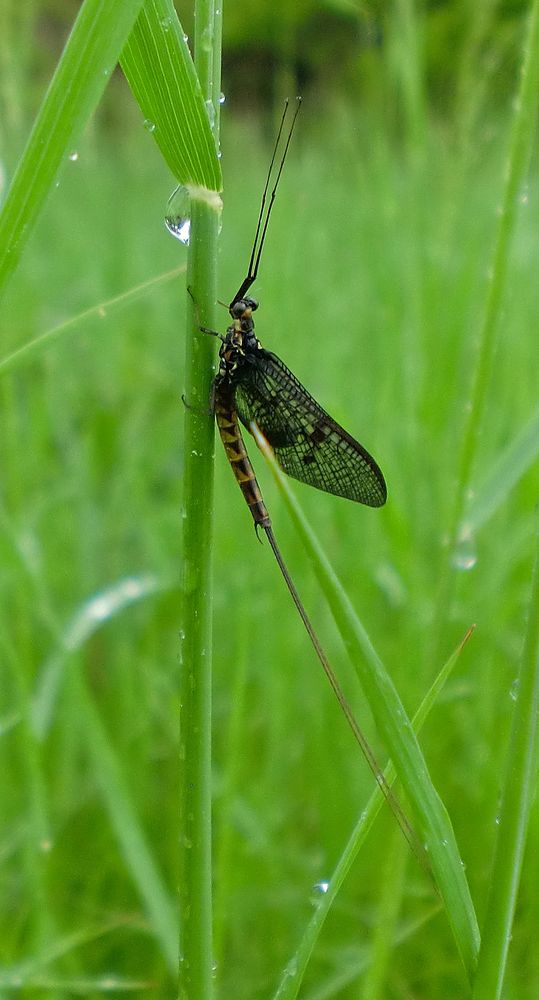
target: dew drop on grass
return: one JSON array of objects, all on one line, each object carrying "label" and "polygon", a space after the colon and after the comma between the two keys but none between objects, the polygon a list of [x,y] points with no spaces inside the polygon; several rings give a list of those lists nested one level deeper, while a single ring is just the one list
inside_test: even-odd
[{"label": "dew drop on grass", "polygon": [[517,676],[513,681],[510,688],[510,698],[516,702],[518,698],[519,690],[519,679]]},{"label": "dew drop on grass", "polygon": [[325,880],[321,880],[313,885],[311,892],[311,902],[316,906],[320,903],[321,899],[327,892],[329,888],[329,881]]},{"label": "dew drop on grass", "polygon": [[297,962],[297,958],[294,956],[288,963],[285,969],[285,977],[290,978],[297,976],[298,968]]},{"label": "dew drop on grass", "polygon": [[74,151],[69,154],[69,161],[74,162],[78,161],[79,157],[79,153],[76,151]]},{"label": "dew drop on grass", "polygon": [[207,113],[211,128],[214,126],[215,120],[215,109],[212,100],[206,100],[205,103]]},{"label": "dew drop on grass", "polygon": [[154,132],[156,128],[156,124],[152,121],[148,119],[144,119],[144,127],[148,132],[152,133]]},{"label": "dew drop on grass", "polygon": [[477,553],[474,539],[470,534],[466,533],[461,535],[457,542],[452,555],[452,564],[455,569],[461,571],[468,571],[474,568],[477,562]]},{"label": "dew drop on grass", "polygon": [[202,30],[201,36],[201,47],[204,51],[208,52],[212,52],[213,34],[213,30],[207,27]]},{"label": "dew drop on grass", "polygon": [[165,224],[170,233],[184,245],[188,245],[190,236],[190,214],[191,208],[189,190],[183,185],[179,185],[173,192],[169,199],[166,207],[165,220]]}]

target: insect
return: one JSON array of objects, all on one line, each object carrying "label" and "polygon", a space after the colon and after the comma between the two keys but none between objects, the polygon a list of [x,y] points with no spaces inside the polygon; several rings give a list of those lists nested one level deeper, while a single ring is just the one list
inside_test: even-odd
[{"label": "insect", "polygon": [[250,431],[253,421],[271,446],[282,469],[293,478],[326,492],[374,507],[384,505],[387,495],[386,485],[380,468],[369,453],[321,407],[277,355],[263,348],[254,331],[253,315],[259,303],[247,294],[256,279],[272,207],[300,105],[298,101],[266,213],[266,204],[271,174],[287,111],[285,107],[265,186],[247,274],[228,307],[232,321],[221,344],[219,370],[213,385],[213,406],[219,430],[227,455],[256,524],[266,529],[271,523],[243,442],[238,420]]},{"label": "insect", "polygon": [[374,507],[382,506],[387,498],[386,484],[380,468],[368,452],[324,410],[278,357],[262,347],[254,332],[253,314],[258,307],[258,302],[247,294],[256,279],[269,220],[300,105],[299,99],[288,134],[274,184],[268,200],[269,186],[288,108],[286,102],[266,180],[247,274],[228,307],[232,322],[223,336],[202,326],[200,331],[217,336],[221,340],[219,369],[212,386],[212,407],[226,454],[257,528],[264,530],[290,593],[323,668],[355,737],[406,838],[425,867],[424,853],[407,818],[393,794],[376,759],[351,710],[294,585],[274,536],[270,518],[243,440],[241,425],[252,433],[259,431],[271,446],[282,469],[292,477],[326,492]]}]

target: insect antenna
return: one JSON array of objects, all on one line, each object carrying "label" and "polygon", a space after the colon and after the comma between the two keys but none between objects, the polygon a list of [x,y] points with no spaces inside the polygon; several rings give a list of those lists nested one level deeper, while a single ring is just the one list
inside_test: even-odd
[{"label": "insect antenna", "polygon": [[241,300],[256,279],[270,216],[275,199],[277,189],[288,151],[297,117],[301,104],[301,97],[298,96],[296,109],[290,127],[276,177],[274,185],[269,198],[269,202],[266,213],[266,202],[271,178],[278,150],[289,105],[288,99],[286,100],[266,179],[261,201],[260,209],[247,274],[236,294],[230,303],[229,310],[233,307],[235,303]]}]

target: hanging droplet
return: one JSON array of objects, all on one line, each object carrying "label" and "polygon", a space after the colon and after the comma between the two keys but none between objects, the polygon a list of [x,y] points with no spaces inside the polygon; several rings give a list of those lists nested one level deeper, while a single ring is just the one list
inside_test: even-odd
[{"label": "hanging droplet", "polygon": [[144,119],[144,127],[148,132],[152,133],[154,132],[156,128],[156,124],[152,121],[148,119]]},{"label": "hanging droplet", "polygon": [[190,236],[190,214],[191,210],[190,195],[188,189],[183,185],[179,185],[173,192],[168,201],[166,209],[165,220],[165,224],[170,233],[184,245],[188,245]]},{"label": "hanging droplet", "polygon": [[312,886],[311,895],[311,901],[313,905],[318,905],[320,902],[322,897],[328,892],[329,886],[329,881],[325,880],[320,880]]}]

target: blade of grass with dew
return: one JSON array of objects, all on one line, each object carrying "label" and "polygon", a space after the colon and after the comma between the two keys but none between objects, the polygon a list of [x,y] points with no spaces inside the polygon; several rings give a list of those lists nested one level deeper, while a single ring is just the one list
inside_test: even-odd
[{"label": "blade of grass with dew", "polygon": [[205,105],[201,87],[183,30],[171,0],[147,0],[138,17],[120,59],[122,68],[163,157],[179,183],[203,196],[197,189],[203,188],[210,199],[210,193],[220,191],[222,186],[221,171],[207,109],[214,106],[211,101]]},{"label": "blade of grass with dew", "polygon": [[11,273],[15,270],[25,245],[55,184],[61,168],[69,162],[69,155],[76,145],[108,82],[141,7],[142,0],[84,0],[63,51],[18,165],[0,214],[0,296]]},{"label": "blade of grass with dew", "polygon": [[[212,849],[211,826],[212,783],[211,765],[212,609],[212,546],[214,423],[209,408],[213,370],[214,339],[200,333],[200,324],[214,328],[217,292],[218,200],[193,199],[188,265],[188,286],[184,394],[184,440],[182,508],[183,524],[181,581],[180,712],[180,943],[179,996],[197,1000],[210,1000],[214,986],[212,931]],[[214,0],[197,0],[195,12],[195,64],[204,100],[212,102],[212,125],[215,157],[219,142],[221,13]]]},{"label": "blade of grass with dew", "polygon": [[[120,845],[134,884],[147,910],[153,929],[171,973],[177,969],[177,921],[175,907],[156,864],[144,830],[132,801],[131,793],[112,743],[100,719],[79,664],[68,675],[74,689],[73,702],[77,718],[84,732],[84,745],[93,758],[94,768],[111,824]],[[47,609],[47,622],[56,643],[57,653],[49,658],[37,680],[31,711],[32,734],[40,743],[46,738],[55,705],[55,696],[58,683],[58,670],[65,675],[68,659],[86,644],[97,625],[102,626],[134,601],[147,598],[159,589],[159,582],[151,577],[128,578],[118,581],[114,586],[84,602],[65,629],[58,621],[45,593],[40,593],[41,582],[38,576],[33,580],[36,605]]]},{"label": "blade of grass with dew", "polygon": [[171,974],[176,973],[178,957],[176,901],[169,894],[156,864],[144,830],[132,801],[130,791],[109,736],[102,723],[81,671],[76,669],[71,676],[74,687],[80,725],[84,727],[87,748],[94,760],[94,772],[98,779],[111,823],[120,844],[132,878],[143,900]]},{"label": "blade of grass with dew", "polygon": [[[296,1000],[307,966],[328,913],[366,838],[380,810],[384,804],[384,797],[379,787],[375,787],[342,853],[336,868],[327,886],[327,890],[320,898],[299,945],[294,955],[287,966],[273,1000]],[[412,723],[415,732],[419,732],[452,672],[463,649],[474,631],[474,625],[467,632],[434,681],[414,716]],[[397,778],[394,764],[389,763],[384,772],[387,783],[391,787]]]},{"label": "blade of grass with dew", "polygon": [[[109,737],[101,721],[79,665],[68,674],[74,689],[73,703],[77,718],[84,735],[84,745],[93,758],[94,769],[111,823],[121,847],[133,880],[151,920],[153,929],[172,974],[177,968],[177,924],[175,908],[162,879],[131,798],[131,794]],[[71,655],[86,643],[97,621],[102,625],[138,597],[145,597],[156,591],[155,581],[148,578],[122,580],[115,587],[85,603],[71,621],[66,632],[57,620],[46,593],[41,591],[41,577],[32,576],[36,606],[41,608],[59,651],[56,658],[65,672],[68,650]],[[50,692],[39,690],[40,680],[48,686],[51,676],[40,674],[32,708],[27,713],[32,722],[29,751],[45,738],[50,720]],[[45,666],[45,670],[57,673],[53,655]]]},{"label": "blade of grass with dew", "polygon": [[[479,336],[479,343],[466,422],[463,432],[457,474],[457,483],[446,536],[449,540],[450,556],[457,550],[460,541],[470,541],[465,532],[466,508],[468,502],[489,386],[502,300],[506,285],[510,250],[518,216],[519,196],[528,168],[535,131],[539,82],[539,0],[533,0],[528,19],[528,28],[524,43],[519,93],[514,103],[514,112],[505,173],[505,182],[491,264],[489,271],[489,282]],[[446,553],[443,563],[432,634],[436,645],[443,632],[442,624],[446,617],[453,593],[455,574]]]},{"label": "blade of grass with dew", "polygon": [[4,375],[24,367],[39,359],[44,351],[55,344],[67,334],[78,334],[83,328],[86,321],[94,318],[101,319],[133,302],[150,291],[176,278],[186,270],[187,265],[183,264],[167,272],[149,279],[130,289],[83,311],[41,334],[0,360],[0,378]]},{"label": "blade of grass with dew", "polygon": [[482,943],[473,994],[474,1000],[497,1000],[501,997],[529,820],[530,809],[536,784],[537,741],[539,702],[539,534],[536,521],[536,551],[527,627],[518,680],[518,691],[513,714],[511,741],[507,757],[498,830],[482,937]]},{"label": "blade of grass with dew", "polygon": [[476,915],[449,816],[431,780],[427,766],[409,720],[391,679],[341,585],[322,551],[264,437],[257,432],[256,441],[267,460],[303,545],[307,552],[353,665],[358,675],[377,725],[386,742],[388,750],[418,822],[427,846],[429,861],[467,974],[471,981],[475,969],[480,938]]},{"label": "blade of grass with dew", "polygon": [[486,478],[478,487],[467,511],[460,531],[463,536],[470,537],[489,520],[503,503],[513,488],[532,466],[535,462],[539,453],[539,409],[500,455]]},{"label": "blade of grass with dew", "polygon": [[35,681],[31,712],[32,727],[35,734],[41,741],[45,739],[55,719],[60,694],[67,672],[70,658],[87,643],[93,633],[111,619],[133,604],[171,587],[173,583],[147,574],[123,578],[94,595],[79,606],[69,622],[62,629],[55,627],[55,649],[48,657],[40,669]]}]

